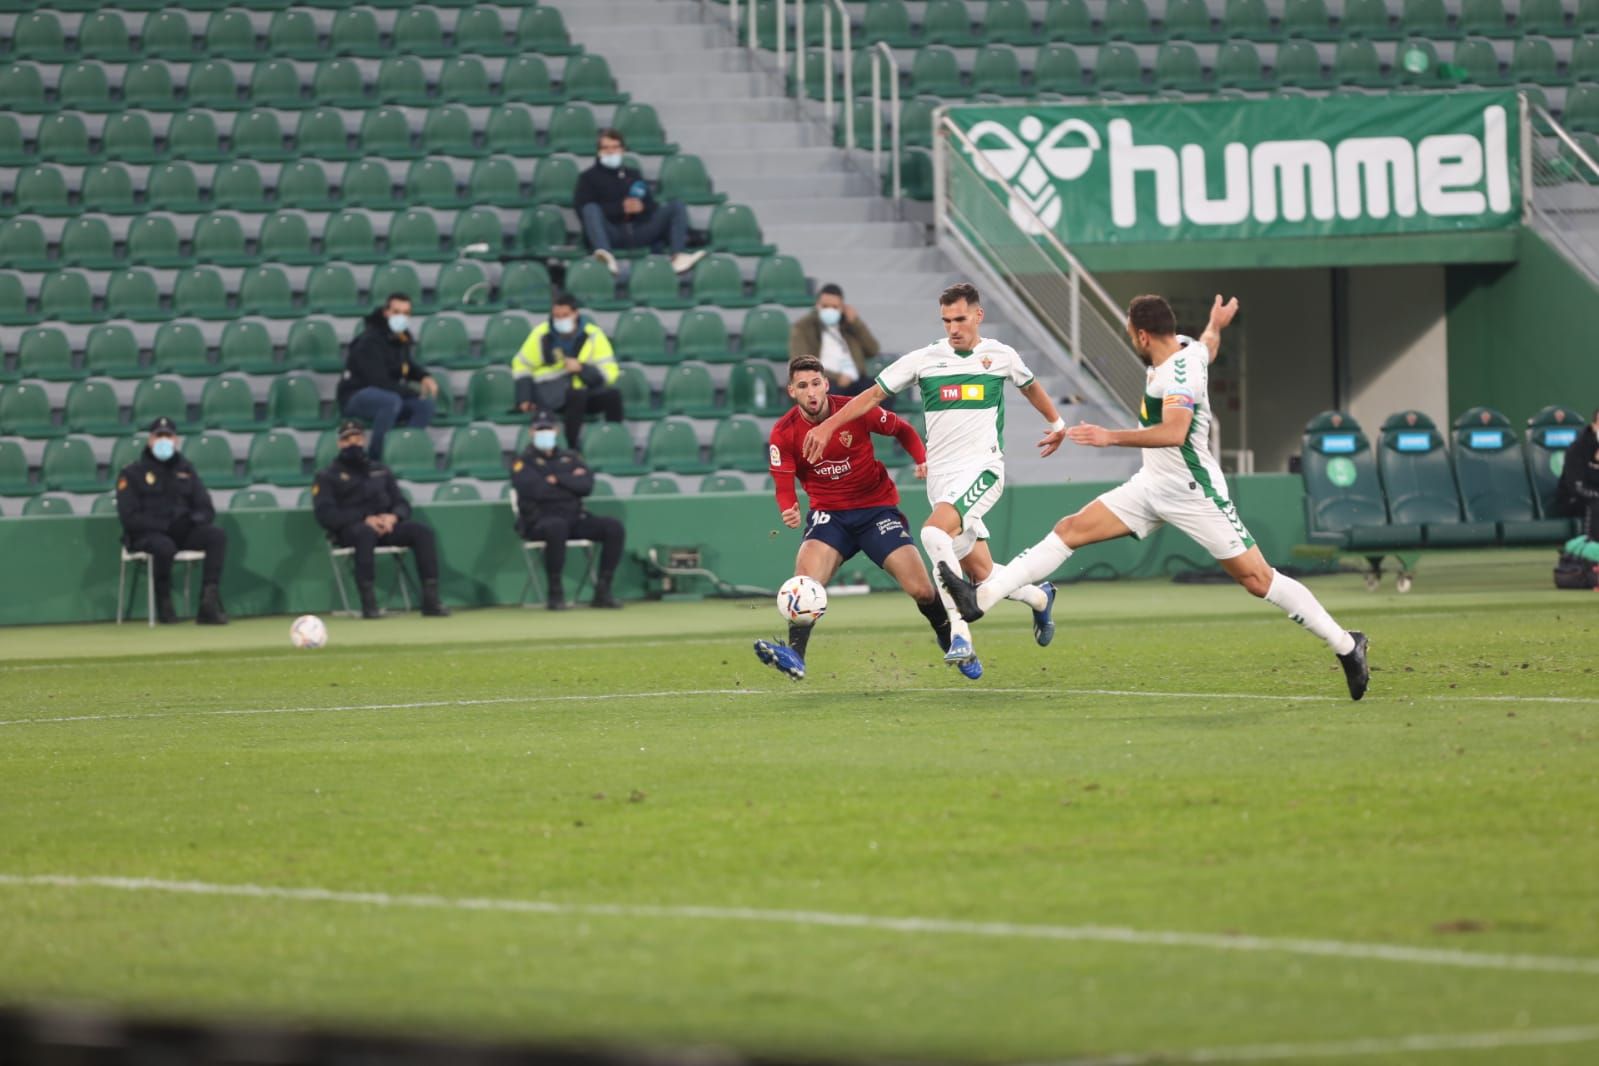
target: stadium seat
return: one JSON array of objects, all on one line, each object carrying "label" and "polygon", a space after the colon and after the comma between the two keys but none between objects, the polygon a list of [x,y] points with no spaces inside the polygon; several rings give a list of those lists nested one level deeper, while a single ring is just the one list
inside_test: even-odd
[{"label": "stadium seat", "polygon": [[125,432],[113,442],[109,468],[112,473],[118,473],[140,458],[147,445],[148,436],[146,427],[132,427],[132,434]]},{"label": "stadium seat", "polygon": [[[9,55],[23,57],[36,62],[60,62],[75,58],[75,51],[68,47],[65,32],[59,17],[54,11],[34,11],[17,17],[11,28]],[[113,56],[108,58],[125,58],[125,56]],[[122,38],[126,41],[126,30]],[[116,24],[121,25],[119,17]]]},{"label": "stadium seat", "polygon": [[32,382],[20,382],[0,388],[0,434],[13,435],[35,439],[65,436],[66,427],[55,423],[52,418],[50,401],[42,386]]},{"label": "stadium seat", "polygon": [[[19,166],[32,161],[35,157],[34,152],[25,146],[19,115],[0,112],[0,166],[12,167]],[[5,76],[0,73],[0,80]]]},{"label": "stadium seat", "polygon": [[507,155],[518,158],[530,158],[544,155],[549,150],[539,143],[537,128],[532,114],[526,106],[519,104],[504,104],[490,112],[485,128],[485,146],[490,153]]},{"label": "stadium seat", "polygon": [[1372,40],[1396,40],[1401,34],[1388,9],[1386,0],[1345,0],[1343,13],[1340,20],[1340,27],[1343,37],[1361,37]]},{"label": "stadium seat", "polygon": [[1468,522],[1497,523],[1501,542],[1508,544],[1554,543],[1569,537],[1569,522],[1564,518],[1538,519],[1533,490],[1515,431],[1504,414],[1486,407],[1475,407],[1455,419],[1452,450],[1464,516]]},{"label": "stadium seat", "polygon": [[90,509],[90,515],[113,515],[117,513],[117,504],[114,492],[106,492],[98,495],[93,499]]},{"label": "stadium seat", "polygon": [[548,157],[540,159],[534,170],[531,190],[533,202],[537,204],[551,204],[570,208],[573,204],[573,195],[579,175],[578,167],[574,161],[565,157]]},{"label": "stadium seat", "polygon": [[90,323],[99,321],[105,317],[104,313],[96,309],[92,290],[86,277],[78,271],[64,270],[47,274],[40,285],[39,312],[42,317],[69,323]]},{"label": "stadium seat", "polygon": [[701,494],[710,493],[733,493],[747,491],[743,480],[734,474],[709,474],[702,479],[697,487],[697,493]]},{"label": "stadium seat", "polygon": [[[538,311],[548,311],[552,294],[552,285],[548,272],[541,262],[518,261],[507,264],[500,277],[498,303],[506,307]],[[476,271],[481,277],[481,268],[469,263],[458,263],[447,269]],[[614,301],[598,301],[588,305],[597,308],[614,307],[618,304]]]},{"label": "stadium seat", "polygon": [[322,392],[310,376],[302,373],[289,373],[276,378],[270,386],[267,403],[269,424],[301,429],[322,429],[329,420],[322,415]]},{"label": "stadium seat", "polygon": [[1383,423],[1379,443],[1379,469],[1391,519],[1396,524],[1421,524],[1424,542],[1429,546],[1453,546],[1491,544],[1497,539],[1493,522],[1462,522],[1460,500],[1443,439],[1427,416],[1414,410],[1392,415]]},{"label": "stadium seat", "polygon": [[27,499],[21,512],[24,517],[37,516],[48,516],[55,517],[70,516],[75,513],[72,503],[67,497],[40,495]]},{"label": "stadium seat", "polygon": [[360,66],[350,58],[339,57],[320,62],[313,75],[310,98],[314,104],[332,107],[361,109],[370,106],[376,97],[368,88]]},{"label": "stadium seat", "polygon": [[209,60],[190,67],[188,73],[182,98],[187,106],[221,110],[242,110],[249,102],[243,94],[233,67],[230,63],[220,60]]},{"label": "stadium seat", "polygon": [[414,141],[410,124],[405,113],[392,106],[384,106],[367,111],[362,118],[358,137],[361,151],[364,155],[389,159],[415,159],[425,153]]},{"label": "stadium seat", "polygon": [[348,267],[337,264],[324,264],[313,269],[306,282],[305,298],[307,310],[339,316],[361,315],[370,310],[362,299],[355,277]]},{"label": "stadium seat", "polygon": [[484,426],[464,426],[455,430],[450,443],[447,465],[456,476],[495,480],[508,478],[509,472],[497,434],[491,428]]},{"label": "stadium seat", "polygon": [[650,469],[636,460],[635,444],[625,423],[605,422],[589,427],[582,437],[582,452],[594,470],[616,475],[627,476],[646,473]]},{"label": "stadium seat", "polygon": [[[176,226],[170,219],[157,215],[144,215],[135,220],[127,232],[125,247],[125,260],[135,265],[159,267],[182,267],[191,265],[193,257],[184,253],[180,236]],[[110,253],[110,232],[92,237],[80,231],[76,238],[79,242],[78,261],[83,265],[116,265],[105,260]],[[100,220],[80,217],[69,224],[69,228],[81,224],[88,226]],[[200,230],[197,225],[195,243],[198,247]],[[94,249],[94,253],[85,253],[84,248]],[[243,244],[242,232],[239,236],[239,246]],[[103,246],[104,252],[97,251]]]},{"label": "stadium seat", "polygon": [[1265,75],[1261,58],[1255,45],[1246,41],[1229,41],[1219,49],[1214,70],[1216,88],[1232,88],[1244,90],[1259,90],[1271,88],[1276,82]]},{"label": "stadium seat", "polygon": [[454,253],[446,244],[440,234],[436,220],[430,212],[410,208],[390,220],[385,258],[397,258],[420,262],[436,262],[454,259]]},{"label": "stadium seat", "polygon": [[1006,97],[1022,97],[1031,95],[1024,85],[1019,57],[1013,48],[1007,45],[988,45],[979,52],[974,62],[972,88],[975,93]]},{"label": "stadium seat", "polygon": [[1201,59],[1193,45],[1180,41],[1169,41],[1159,46],[1154,69],[1154,83],[1157,89],[1191,92],[1201,92],[1208,88]]},{"label": "stadium seat", "polygon": [[674,478],[661,474],[650,474],[639,478],[633,485],[633,494],[637,496],[650,495],[654,496],[663,495],[675,495],[681,493],[681,488]]},{"label": "stadium seat", "polygon": [[[495,259],[506,249],[506,236],[498,213],[485,207],[474,207],[461,212],[454,220],[451,230],[451,243],[463,254],[480,254]],[[470,253],[466,250],[477,244],[485,245],[488,251],[481,253]],[[489,164],[504,160],[487,160]],[[559,217],[558,209],[555,213]]]},{"label": "stadium seat", "polygon": [[96,62],[78,61],[62,68],[57,88],[58,101],[61,107],[78,111],[101,113],[118,111],[121,103],[115,99],[112,93],[106,65]]},{"label": "stadium seat", "polygon": [[[101,132],[101,152],[108,160],[131,163],[153,163],[163,160],[163,154],[157,150],[153,129],[148,118],[143,112],[127,111],[109,116]],[[86,179],[84,196],[88,201],[88,184]]]},{"label": "stadium seat", "polygon": [[507,59],[501,71],[498,95],[500,100],[534,104],[559,104],[565,100],[565,94],[554,88],[547,63],[540,55],[522,54]]},{"label": "stadium seat", "polygon": [[96,492],[106,489],[106,481],[98,473],[93,451],[87,442],[78,438],[51,439],[45,446],[40,465],[40,479],[48,489],[72,492]]},{"label": "stadium seat", "polygon": [[985,7],[981,35],[989,44],[1034,45],[1040,43],[1040,33],[1033,23],[1031,13],[1025,0],[988,0]]},{"label": "stadium seat", "polygon": [[1284,11],[1282,24],[1283,36],[1290,38],[1302,38],[1317,41],[1334,41],[1340,38],[1339,30],[1334,25],[1325,0],[1287,0]]},{"label": "stadium seat", "polygon": [[275,12],[267,26],[266,50],[274,55],[286,58],[305,60],[321,60],[326,52],[320,41],[320,36],[314,16],[307,10],[297,8]]},{"label": "stadium seat", "polygon": [[922,35],[925,43],[969,47],[981,43],[981,36],[973,31],[973,20],[964,0],[928,0],[922,12]]},{"label": "stadium seat", "polygon": [[494,56],[513,55],[517,50],[516,42],[511,38],[501,20],[499,11],[493,7],[479,6],[462,12],[454,28],[454,48],[461,53]]},{"label": "stadium seat", "polygon": [[[93,204],[98,211],[109,214],[119,215],[143,213],[147,208],[137,200],[131,174],[126,167],[118,163],[107,163],[90,167],[84,174],[81,197],[83,203]],[[46,215],[50,211],[40,211]]]},{"label": "stadium seat", "polygon": [[1382,551],[1421,544],[1422,532],[1420,524],[1398,525],[1390,524],[1371,444],[1356,421],[1343,412],[1329,411],[1317,416],[1306,427],[1302,440],[1301,471],[1305,487],[1306,532],[1311,542],[1330,544],[1353,551]]},{"label": "stadium seat", "polygon": [[815,302],[804,272],[797,259],[786,255],[774,255],[762,259],[757,269],[755,283],[755,301],[761,303],[775,303],[790,307],[809,307]]},{"label": "stadium seat", "polygon": [[122,325],[104,325],[95,327],[89,332],[85,346],[85,364],[91,375],[121,379],[143,378],[154,374],[153,368],[142,366],[140,362],[139,346],[130,329]]},{"label": "stadium seat", "polygon": [[737,260],[730,256],[722,254],[706,256],[695,268],[692,280],[693,302],[700,304],[708,304],[728,308],[750,307],[760,302],[756,296],[746,294],[744,280]]},{"label": "stadium seat", "polygon": [[323,372],[338,372],[344,369],[344,348],[330,322],[312,319],[299,319],[291,326],[285,342],[285,366]]},{"label": "stadium seat", "polygon": [[295,143],[298,154],[303,157],[312,157],[322,160],[345,160],[357,158],[362,153],[352,144],[341,112],[332,108],[318,107],[301,113],[295,131]]},{"label": "stadium seat", "polygon": [[745,358],[759,358],[787,360],[789,338],[791,327],[787,314],[774,308],[755,308],[746,312],[739,329],[739,351]]},{"label": "stadium seat", "polygon": [[[339,184],[338,201],[346,207],[387,208],[396,206],[411,198],[397,196],[393,180],[387,168],[379,160],[352,160],[344,169]],[[420,204],[426,201],[416,199]],[[453,194],[453,180],[451,188]]]},{"label": "stadium seat", "polygon": [[619,359],[646,364],[669,364],[676,360],[668,352],[666,331],[657,315],[651,310],[636,308],[625,311],[619,318],[612,336],[613,344]]},{"label": "stadium seat", "polygon": [[243,228],[237,216],[230,212],[218,212],[206,216],[198,221],[192,236],[193,257],[199,262],[228,266],[253,265],[258,257],[248,249]]},{"label": "stadium seat", "polygon": [[1336,49],[1333,65],[1333,78],[1339,85],[1366,88],[1386,88],[1392,84],[1393,76],[1384,72],[1379,55],[1371,42],[1360,38],[1352,38],[1339,43]]},{"label": "stadium seat", "polygon": [[1318,50],[1312,42],[1297,39],[1286,41],[1278,47],[1274,67],[1277,79],[1281,85],[1301,89],[1327,88],[1334,83],[1323,67]]},{"label": "stadium seat", "polygon": [[654,406],[651,386],[642,369],[635,365],[627,363],[620,366],[619,373],[615,386],[621,394],[626,417],[631,420],[654,420],[664,416],[665,412]]},{"label": "stadium seat", "polygon": [[197,174],[191,164],[182,161],[164,163],[152,168],[147,175],[146,195],[148,203],[161,205],[162,209],[178,213],[197,213],[209,209],[202,196]]},{"label": "stadium seat", "polygon": [[277,510],[278,506],[276,495],[267,490],[251,489],[240,489],[230,497],[227,508],[228,512],[260,510]]},{"label": "stadium seat", "polygon": [[252,439],[247,456],[246,465],[249,482],[262,482],[285,487],[303,486],[311,483],[312,476],[303,472],[303,459],[295,436],[284,432],[271,431],[257,434]]},{"label": "stadium seat", "polygon": [[468,387],[467,410],[474,421],[488,421],[500,424],[524,424],[527,420],[527,413],[515,409],[515,388],[512,375],[507,366],[491,365],[475,371],[470,378]]},{"label": "stadium seat", "polygon": [[208,380],[201,394],[200,419],[206,427],[241,431],[261,428],[266,423],[256,414],[256,402],[249,383],[243,376],[226,375]]},{"label": "stadium seat", "polygon": [[1460,30],[1465,33],[1497,38],[1513,38],[1526,31],[1523,25],[1519,31],[1511,25],[1502,0],[1463,0],[1460,13]]},{"label": "stadium seat", "polygon": [[667,140],[661,121],[654,107],[647,104],[628,103],[618,107],[612,121],[612,126],[622,133],[629,152],[645,155],[668,155],[677,152],[679,146]]},{"label": "stadium seat", "polygon": [[[494,157],[480,160],[474,164],[467,181],[467,201],[474,204],[519,207],[525,203],[527,198],[522,189],[518,171],[513,161],[505,157]],[[497,232],[494,239],[489,242],[494,249],[498,249],[503,242]],[[458,237],[455,242],[459,248],[461,243]]]},{"label": "stadium seat", "polygon": [[271,335],[262,323],[250,320],[229,322],[224,328],[219,340],[218,364],[223,371],[233,371],[254,374],[276,374],[287,368],[276,359]]},{"label": "stadium seat", "polygon": [[481,342],[482,352],[479,364],[500,363],[509,363],[528,337],[534,324],[530,316],[516,311],[509,311],[494,315],[485,326]]},{"label": "stadium seat", "polygon": [[769,467],[767,435],[752,417],[736,416],[718,422],[711,444],[711,462],[715,467],[754,473],[765,472]]},{"label": "stadium seat", "polygon": [[730,373],[728,388],[728,403],[734,412],[770,417],[785,413],[790,404],[786,391],[778,382],[770,367],[764,364],[747,362],[735,366]]},{"label": "stadium seat", "polygon": [[473,361],[471,341],[463,321],[454,315],[436,314],[424,319],[418,331],[416,361],[425,367],[452,368],[478,365]]},{"label": "stadium seat", "polygon": [[276,266],[259,266],[246,271],[243,276],[239,291],[241,313],[281,319],[298,317],[300,310],[296,306],[291,285],[286,274]]},{"label": "stadium seat", "polygon": [[1138,43],[1152,43],[1160,40],[1162,35],[1156,27],[1144,0],[1107,0],[1104,10],[1105,36],[1114,41],[1124,41]]},{"label": "stadium seat", "polygon": [[405,200],[415,204],[433,207],[452,207],[462,201],[453,169],[444,159],[425,158],[414,161],[407,170],[405,182]]},{"label": "stadium seat", "polygon": [[296,67],[290,60],[279,58],[258,63],[252,72],[248,89],[250,101],[255,107],[268,107],[283,110],[297,110],[309,107],[315,102],[302,83]]},{"label": "stadium seat", "polygon": [[386,262],[375,269],[371,274],[368,288],[371,294],[363,307],[362,313],[382,297],[377,294],[402,293],[410,294],[416,310],[422,313],[429,313],[433,308],[421,295],[424,289],[417,271],[405,262]]},{"label": "stadium seat", "polygon": [[44,490],[44,486],[29,480],[26,456],[20,444],[16,441],[0,439],[0,496],[25,496],[36,495]]},{"label": "stadium seat", "polygon": [[1563,517],[1558,500],[1558,488],[1567,450],[1577,439],[1585,426],[1585,419],[1573,409],[1553,404],[1542,409],[1529,419],[1524,449],[1524,458],[1539,517],[1548,519]]},{"label": "stadium seat", "polygon": [[202,433],[184,440],[182,450],[184,455],[195,467],[207,489],[211,490],[239,488],[249,484],[249,478],[236,473],[236,463],[232,448],[227,438],[218,434]]},{"label": "stadium seat", "polygon": [[577,104],[562,104],[552,114],[545,135],[549,151],[579,155],[587,155],[593,153],[598,138],[598,126],[592,111],[588,107]]},{"label": "stadium seat", "polygon": [[1566,85],[1566,80],[1560,71],[1558,61],[1551,42],[1541,38],[1523,38],[1515,43],[1510,65],[1510,78],[1517,83],[1529,83],[1550,86]]},{"label": "stadium seat", "polygon": [[179,10],[152,10],[144,20],[139,35],[141,53],[148,58],[183,60],[193,59],[197,54],[195,38],[185,15]]},{"label": "stadium seat", "polygon": [[42,117],[36,129],[35,135],[39,156],[58,164],[78,164],[97,161],[99,153],[91,146],[88,128],[82,116],[70,111]]},{"label": "stadium seat", "polygon": [[257,255],[266,262],[296,265],[320,263],[325,257],[314,249],[310,229],[304,215],[293,211],[279,211],[263,219],[257,240]]},{"label": "stadium seat", "polygon": [[[973,89],[964,83],[957,57],[949,48],[941,46],[929,46],[918,51],[912,63],[910,79],[910,92],[914,95],[929,95],[950,99],[964,99],[973,95]],[[864,84],[856,82],[855,89],[858,95],[870,91],[869,75]]]},{"label": "stadium seat", "polygon": [[247,160],[231,160],[217,167],[213,173],[211,188],[212,204],[217,207],[250,212],[267,210],[271,206],[260,164]]},{"label": "stadium seat", "polygon": [[111,386],[105,381],[91,379],[77,382],[68,390],[64,410],[64,421],[71,431],[99,435],[114,435],[124,431],[118,400]]},{"label": "stadium seat", "polygon": [[389,431],[384,442],[383,461],[400,478],[413,481],[432,482],[448,480],[451,471],[440,469],[432,440],[426,430],[407,427]]},{"label": "stadium seat", "polygon": [[[1569,37],[1578,35],[1579,26],[1590,30],[1599,24],[1599,18],[1584,20],[1579,17],[1575,23],[1567,23],[1563,0],[1521,0],[1513,32],[1551,37]],[[1594,11],[1593,15],[1599,16],[1599,11]]]},{"label": "stadium seat", "polygon": [[1404,33],[1435,40],[1451,39],[1460,36],[1459,30],[1452,24],[1443,0],[1403,0],[1400,17],[1400,26]]},{"label": "stadium seat", "polygon": [[[1568,65],[1568,73],[1575,82],[1599,82],[1599,34],[1593,34],[1582,38],[1573,44]],[[1599,0],[1594,0],[1593,25],[1599,26]]]},{"label": "stadium seat", "polygon": [[709,226],[709,243],[714,250],[739,255],[763,256],[775,252],[775,247],[764,242],[763,235],[759,223],[749,207],[739,204],[722,204],[712,214]]},{"label": "stadium seat", "polygon": [[[33,218],[15,218],[0,225],[0,267],[28,270],[46,269],[52,262],[44,230],[39,221]],[[72,264],[63,256],[63,263]]]},{"label": "stadium seat", "polygon": [[[904,0],[869,0],[864,13],[862,44],[867,45],[883,42],[895,48],[913,47],[922,43],[912,29],[910,14]],[[835,36],[840,32],[835,25],[834,32]]]},{"label": "stadium seat", "polygon": [[173,111],[191,105],[180,97],[170,67],[165,61],[145,60],[128,69],[123,79],[122,90],[124,104],[129,107],[150,111]]},{"label": "stadium seat", "polygon": [[146,427],[158,417],[169,417],[178,425],[180,432],[190,428],[187,424],[187,405],[181,386],[171,378],[152,378],[140,382],[133,395],[130,422],[136,427]]},{"label": "stadium seat", "polygon": [[194,323],[183,321],[165,322],[156,332],[153,343],[153,366],[158,373],[182,376],[209,376],[219,373],[222,368],[208,359],[208,346],[204,336]]},{"label": "stadium seat", "polygon": [[1276,41],[1282,36],[1273,24],[1271,15],[1264,0],[1225,0],[1222,22],[1228,38],[1265,42]]},{"label": "stadium seat", "polygon": [[567,98],[592,103],[626,103],[629,95],[619,91],[608,63],[603,56],[596,54],[579,54],[567,60],[562,77],[562,88]]},{"label": "stadium seat", "polygon": [[1454,47],[1451,63],[1463,72],[1464,80],[1473,85],[1488,87],[1508,84],[1509,78],[1501,66],[1492,42],[1479,38],[1460,41]]},{"label": "stadium seat", "polygon": [[696,417],[710,417],[724,413],[722,407],[716,403],[714,383],[705,367],[693,364],[679,364],[667,372],[662,391],[662,409],[666,414]]},{"label": "stadium seat", "polygon": [[72,349],[65,334],[55,327],[39,327],[24,331],[17,345],[18,369],[21,377],[49,381],[72,381],[87,377],[87,370],[73,367]]},{"label": "stadium seat", "polygon": [[1168,41],[1205,42],[1218,41],[1230,33],[1231,27],[1219,28],[1204,0],[1169,0],[1161,23]]},{"label": "stadium seat", "polygon": [[720,314],[712,311],[692,310],[684,313],[677,327],[675,355],[678,360],[697,360],[709,363],[735,363],[741,358],[733,352],[725,322]]},{"label": "stadium seat", "polygon": [[441,483],[435,490],[431,501],[437,503],[476,502],[481,501],[483,497],[474,484],[460,482]]},{"label": "stadium seat", "polygon": [[1128,44],[1114,41],[1102,45],[1097,54],[1092,74],[1093,85],[1096,93],[1143,94],[1151,91],[1151,86],[1145,82],[1142,64],[1137,51]]},{"label": "stadium seat", "polygon": [[282,138],[274,112],[240,112],[234,122],[229,145],[225,147],[216,123],[208,112],[190,110],[176,117],[167,132],[167,149],[173,158],[199,162],[221,162],[234,156],[253,157],[265,159],[283,157],[272,153],[272,137],[276,134],[278,150],[282,154]]},{"label": "stadium seat", "polygon": [[384,59],[379,68],[376,82],[375,99],[384,103],[427,107],[431,102],[426,71],[419,59],[411,55],[398,55]]},{"label": "stadium seat", "polygon": [[692,423],[680,418],[667,418],[653,425],[646,444],[646,464],[652,470],[683,474],[702,474],[712,472],[713,466],[700,458],[700,447]]},{"label": "stadium seat", "polygon": [[634,304],[661,309],[683,309],[694,306],[696,301],[682,296],[679,278],[666,256],[652,255],[634,263],[628,283],[631,300]]},{"label": "stadium seat", "polygon": [[1562,114],[1562,120],[1567,129],[1580,135],[1584,133],[1599,133],[1599,85],[1584,83],[1570,87],[1566,92],[1565,105]]},{"label": "stadium seat", "polygon": [[[270,161],[285,160],[295,156],[295,150],[288,146],[283,128],[276,112],[263,108],[254,108],[240,113],[234,121],[229,138],[229,151],[233,156]],[[198,158],[191,153],[187,158]]]},{"label": "stadium seat", "polygon": [[44,83],[38,68],[31,63],[9,62],[0,66],[0,99],[6,100],[7,109],[21,114],[36,114],[55,110],[55,104],[48,100]]},{"label": "stadium seat", "polygon": [[374,11],[363,7],[352,7],[338,12],[334,17],[330,27],[329,45],[332,54],[368,58],[383,58],[392,54],[379,27]]},{"label": "stadium seat", "polygon": [[[57,167],[35,165],[22,170],[16,177],[14,207],[18,213],[55,217],[74,215],[80,210],[72,201],[63,172]],[[131,199],[131,181],[128,193]],[[85,178],[87,192],[88,174]]]},{"label": "stadium seat", "polygon": [[227,59],[253,59],[262,54],[253,23],[247,12],[236,8],[215,11],[208,19],[204,33],[204,52],[214,58]]},{"label": "stadium seat", "polygon": [[35,321],[35,316],[27,308],[28,302],[20,275],[13,273],[0,273],[0,324],[27,324]]}]

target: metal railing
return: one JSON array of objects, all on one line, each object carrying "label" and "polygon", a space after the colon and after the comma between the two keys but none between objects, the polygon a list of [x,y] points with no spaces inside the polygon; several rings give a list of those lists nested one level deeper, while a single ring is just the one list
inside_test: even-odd
[{"label": "metal railing", "polygon": [[835,12],[842,26],[841,33],[842,92],[844,101],[845,150],[852,150],[857,146],[854,124],[853,91],[853,67],[851,37],[852,29],[849,13],[842,0],[820,0],[823,4],[823,41],[824,112],[827,123],[831,128],[834,118],[832,62],[833,58],[833,23]]},{"label": "metal railing", "polygon": [[940,110],[934,129],[934,182],[935,218],[940,241],[949,238],[986,263],[1082,368],[1086,369],[1127,412],[1137,412],[1144,393],[1147,369],[1126,340],[1123,309],[1069,251],[1026,202],[1017,197],[1008,201],[991,183],[998,179],[965,133]]},{"label": "metal railing", "polygon": [[1543,223],[1546,234],[1561,245],[1571,257],[1581,264],[1595,281],[1599,281],[1599,161],[1589,152],[1543,108],[1534,106],[1532,111],[1549,135],[1533,142],[1526,163],[1531,178],[1530,213]]},{"label": "metal railing", "polygon": [[[845,150],[857,149],[853,108],[853,64],[852,29],[849,12],[843,0],[816,0],[821,4],[822,28],[823,104],[827,123],[831,126],[835,119],[833,64],[836,50],[842,67]],[[795,30],[792,67],[789,62],[788,33],[788,0],[774,0],[772,11],[774,17],[773,36],[778,72],[792,77],[794,97],[803,99],[807,90],[808,66],[811,51],[805,24],[805,0],[794,0]],[[744,0],[743,11],[744,47],[753,53],[761,48],[756,0]],[[741,27],[740,0],[728,0],[728,23],[737,42]],[[894,92],[897,97],[898,66],[890,50],[888,59],[895,74]],[[834,19],[839,22],[838,47],[834,47]],[[894,188],[900,186],[896,175]],[[874,63],[874,82],[877,73]]]},{"label": "metal railing", "polygon": [[[872,172],[880,184],[883,172],[881,162],[883,130],[881,78],[883,63],[887,64],[889,75],[889,104],[892,199],[897,212],[901,206],[901,125],[900,66],[892,50],[885,42],[877,42],[868,50],[871,57],[871,83],[870,112],[872,119]],[[853,101],[845,104],[853,114]]]}]

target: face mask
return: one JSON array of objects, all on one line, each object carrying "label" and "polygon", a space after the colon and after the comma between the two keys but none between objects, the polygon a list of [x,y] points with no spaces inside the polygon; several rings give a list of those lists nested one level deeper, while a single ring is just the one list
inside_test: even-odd
[{"label": "face mask", "polygon": [[576,317],[553,318],[553,325],[556,332],[563,334],[570,334],[576,329],[577,321]]},{"label": "face mask", "polygon": [[366,455],[364,446],[356,444],[342,447],[339,452],[340,458],[348,464],[358,465],[364,462]]},{"label": "face mask", "polygon": [[176,442],[170,438],[163,437],[156,440],[151,446],[152,453],[156,459],[163,462],[172,459],[176,452]]},{"label": "face mask", "polygon": [[557,432],[553,430],[540,430],[534,432],[532,436],[534,447],[542,451],[551,451],[555,449],[557,442]]},{"label": "face mask", "polygon": [[407,315],[402,314],[388,315],[387,322],[392,332],[398,334],[406,332],[409,325],[409,319]]},{"label": "face mask", "polygon": [[611,169],[619,169],[622,165],[624,156],[620,153],[601,153],[598,157],[600,164],[605,167]]},{"label": "face mask", "polygon": [[830,327],[837,326],[840,322],[842,318],[842,312],[839,308],[825,307],[819,309],[818,314],[823,325]]}]

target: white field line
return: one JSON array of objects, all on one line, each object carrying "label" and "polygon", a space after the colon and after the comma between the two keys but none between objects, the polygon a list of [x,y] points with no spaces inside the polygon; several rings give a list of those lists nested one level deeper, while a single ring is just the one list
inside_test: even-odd
[{"label": "white field line", "polygon": [[1058,1063],[1052,1066],[1157,1066],[1161,1064],[1264,1062],[1390,1055],[1411,1052],[1436,1052],[1564,1045],[1599,1041],[1599,1025],[1449,1034],[1420,1034],[1390,1037],[1358,1038],[1323,1042],[1285,1043],[1147,1053],[1126,1053]]},{"label": "white field line", "polygon": [[859,929],[922,936],[950,936],[1052,942],[1086,942],[1368,960],[1475,970],[1537,972],[1599,976],[1599,958],[1473,952],[1402,945],[1298,938],[1148,930],[1096,925],[1074,926],[715,906],[587,903],[338,890],[104,876],[0,874],[0,886],[45,888],[92,889],[346,904],[371,907],[492,912],[562,916],[752,923],[786,926]]}]

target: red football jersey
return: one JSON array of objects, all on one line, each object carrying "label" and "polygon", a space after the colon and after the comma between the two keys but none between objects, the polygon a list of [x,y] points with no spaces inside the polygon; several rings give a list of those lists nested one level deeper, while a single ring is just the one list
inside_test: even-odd
[{"label": "red football jersey", "polygon": [[[898,505],[898,489],[877,457],[870,439],[871,433],[895,437],[917,464],[925,462],[925,447],[914,426],[882,407],[846,425],[833,435],[820,461],[812,465],[803,458],[802,447],[805,437],[813,427],[796,405],[776,423],[769,437],[769,467],[775,483],[778,508],[784,511],[798,503],[794,482],[796,475],[808,496],[812,510],[841,510]],[[839,411],[850,398],[829,394],[830,413]]]}]

